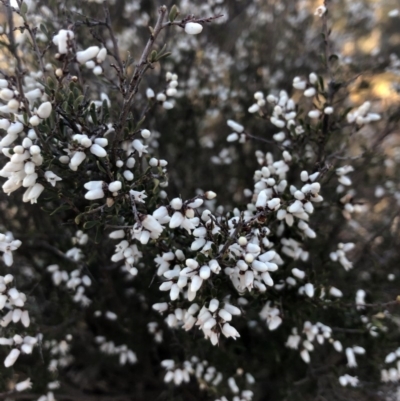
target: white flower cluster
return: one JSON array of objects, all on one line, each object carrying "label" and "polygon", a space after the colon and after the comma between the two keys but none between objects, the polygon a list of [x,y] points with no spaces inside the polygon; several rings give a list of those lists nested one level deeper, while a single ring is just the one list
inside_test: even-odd
[{"label": "white flower cluster", "polygon": [[[352,183],[351,179],[346,175],[354,171],[353,167],[349,165],[345,165],[336,169],[336,173],[339,177],[338,179],[339,183],[343,185],[344,186],[348,186],[352,185]],[[337,192],[342,192],[343,188],[339,186],[337,190]]]},{"label": "white flower cluster", "polygon": [[[310,353],[315,350],[314,344],[316,339],[318,344],[323,345],[326,339],[333,347],[339,353],[343,352],[343,346],[341,342],[332,338],[332,329],[320,322],[313,324],[309,321],[305,321],[303,328],[303,332],[307,339],[303,339],[298,333],[297,327],[292,329],[292,333],[289,337],[285,345],[289,348],[298,350],[301,343],[300,355],[305,363],[310,363],[311,360]],[[347,366],[351,368],[358,366],[355,358],[355,354],[363,355],[366,352],[364,348],[359,346],[345,348],[345,353],[348,362]]]},{"label": "white flower cluster", "polygon": [[346,374],[344,375],[339,377],[339,382],[342,386],[346,387],[345,386],[357,387],[359,384],[359,382],[358,377]]},{"label": "white flower cluster", "polygon": [[74,38],[74,32],[70,30],[66,30],[62,29],[58,32],[58,34],[53,37],[53,44],[57,46],[58,48],[58,52],[60,55],[67,54],[71,49],[72,51],[73,45],[72,41]]},{"label": "white flower cluster", "polygon": [[79,268],[69,272],[65,270],[60,270],[59,265],[55,264],[47,266],[47,271],[52,274],[52,280],[55,286],[59,286],[64,283],[66,288],[71,291],[75,292],[72,297],[73,301],[80,304],[84,307],[90,305],[91,301],[85,294],[85,288],[90,287],[92,283],[89,276],[81,273],[83,272]]},{"label": "white flower cluster", "polygon": [[24,354],[31,354],[33,350],[33,347],[37,344],[38,340],[36,337],[26,336],[23,337],[17,334],[10,338],[6,338],[4,337],[0,338],[0,345],[4,345],[13,347],[9,354],[7,356],[4,361],[4,366],[7,368],[13,366],[17,360],[21,353]]},{"label": "white flower cluster", "polygon": [[30,321],[29,312],[20,308],[23,308],[27,299],[26,295],[22,292],[18,291],[15,287],[11,287],[11,283],[13,282],[14,278],[10,273],[5,276],[0,276],[0,310],[3,310],[5,308],[10,310],[1,318],[0,323],[1,327],[7,327],[11,322],[16,323],[21,322],[24,327],[29,327]]},{"label": "white flower cluster", "polygon": [[396,367],[392,367],[388,369],[382,369],[381,372],[381,381],[384,382],[396,382],[400,381],[400,348],[397,349],[397,350],[389,353],[385,358],[385,363],[387,364],[391,364],[395,362],[396,362]]},{"label": "white flower cluster", "polygon": [[[201,390],[205,390],[209,388],[215,388],[223,383],[223,374],[217,370],[214,366],[209,365],[208,361],[205,360],[201,361],[197,356],[193,356],[189,360],[185,360],[181,364],[177,364],[173,359],[166,359],[161,362],[161,366],[167,371],[164,377],[164,382],[168,383],[172,383],[176,386],[179,386],[183,383],[189,383],[191,376],[195,378],[197,381]],[[231,376],[226,381],[229,388],[234,394],[240,394],[233,398],[233,401],[251,401],[253,397],[253,392],[250,390],[243,390],[241,391],[236,381],[235,377]],[[242,369],[238,368],[236,377],[241,380],[243,376],[245,384],[252,386],[255,382],[254,377],[249,373],[244,373]],[[227,401],[227,397],[223,396],[215,401]]]},{"label": "white flower cluster", "polygon": [[[223,302],[223,307],[217,299],[212,299],[207,308],[205,304],[201,309],[199,305],[194,303],[187,309],[175,308],[172,313],[169,313],[166,319],[167,325],[172,328],[181,327],[187,331],[191,329],[196,325],[202,330],[205,338],[210,340],[213,345],[217,345],[221,333],[226,337],[232,337],[234,340],[240,336],[236,329],[228,323],[232,320],[233,316],[238,316],[242,314],[239,308],[227,302]],[[168,303],[155,303],[152,308],[162,314],[170,309]]]},{"label": "white flower cluster", "polygon": [[350,113],[347,114],[347,121],[350,123],[355,123],[360,126],[363,125],[368,124],[371,122],[379,121],[381,118],[380,114],[374,113],[369,113],[369,111],[371,107],[371,103],[368,101],[366,101],[354,111]]},{"label": "white flower cluster", "polygon": [[[40,147],[32,144],[32,140],[28,137],[23,140],[22,145],[16,145],[13,149],[7,148],[2,149],[3,154],[11,160],[0,170],[0,176],[8,178],[2,187],[4,192],[9,194],[17,190],[22,186],[27,188],[23,195],[23,201],[26,202],[36,203],[38,198],[45,188],[41,183],[37,183],[38,175],[35,169],[43,164],[43,159]],[[52,172],[50,170],[45,177],[47,181],[62,180],[58,176],[54,177]]]},{"label": "white flower cluster", "polygon": [[[125,271],[129,272],[132,276],[136,276],[138,274],[138,270],[135,265],[138,263],[142,256],[142,254],[139,250],[136,244],[129,244],[128,240],[124,240],[116,245],[115,254],[111,257],[111,261],[118,262],[124,260]],[[109,234],[110,238],[114,239],[125,238],[125,230],[116,230]]]},{"label": "white flower cluster", "polygon": [[338,261],[343,267],[346,271],[347,271],[353,268],[353,263],[347,259],[346,254],[348,252],[355,248],[355,244],[353,243],[338,243],[338,248],[335,252],[331,252],[329,256],[332,261],[336,262]]},{"label": "white flower cluster", "polygon": [[77,171],[78,168],[86,158],[88,151],[94,155],[99,158],[103,158],[107,156],[107,152],[104,148],[108,145],[108,139],[99,137],[97,138],[90,138],[85,134],[76,134],[72,136],[72,141],[64,151],[69,155],[67,156],[62,156],[59,158],[60,162],[64,164],[68,164],[70,169],[73,171]]},{"label": "white flower cluster", "polygon": [[76,59],[80,65],[84,64],[86,68],[91,69],[95,75],[101,75],[103,71],[101,65],[105,60],[107,56],[107,48],[100,48],[97,46],[91,46],[86,49],[82,51],[78,51],[76,54]]},{"label": "white flower cluster", "polygon": [[98,344],[101,351],[102,352],[108,355],[117,355],[119,358],[119,362],[121,366],[127,365],[125,363],[134,364],[138,361],[135,353],[126,346],[128,345],[122,345],[116,346],[113,341],[106,341],[106,338],[102,336],[97,336],[94,341]]},{"label": "white flower cluster", "polygon": [[[70,344],[73,339],[72,334],[67,334],[64,339],[59,341],[54,339],[50,340],[43,341],[43,348],[49,351],[51,358],[48,365],[48,370],[51,372],[57,372],[59,368],[64,368],[68,366],[73,362],[73,356],[69,353],[70,349]],[[40,341],[42,340],[40,337]]]},{"label": "white flower cluster", "polygon": [[163,108],[170,111],[174,106],[174,102],[171,98],[176,97],[178,93],[177,89],[178,85],[178,75],[167,71],[166,76],[166,80],[168,85],[165,91],[161,92],[156,95],[150,87],[146,91],[146,97],[150,100],[156,99],[156,101],[160,102]]},{"label": "white flower cluster", "polygon": [[19,240],[15,240],[12,234],[13,233],[5,233],[7,234],[0,233],[0,252],[4,253],[2,255],[4,263],[9,267],[12,266],[13,262],[13,257],[12,252],[19,248],[21,245],[23,243]]},{"label": "white flower cluster", "polygon": [[280,316],[280,311],[278,308],[269,306],[272,302],[268,301],[263,308],[259,314],[261,319],[265,320],[270,331],[272,331],[276,329],[280,326],[282,322],[282,318]]},{"label": "white flower cluster", "polygon": [[151,335],[152,334],[156,343],[162,343],[163,341],[163,332],[158,323],[156,322],[149,322],[147,325],[148,331]]}]

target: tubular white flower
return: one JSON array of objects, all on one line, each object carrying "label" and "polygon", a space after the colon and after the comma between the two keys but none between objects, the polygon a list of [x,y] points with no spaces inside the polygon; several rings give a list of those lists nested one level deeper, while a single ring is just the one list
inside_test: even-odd
[{"label": "tubular white flower", "polygon": [[37,203],[37,200],[40,195],[43,191],[44,190],[44,186],[38,183],[36,183],[36,184],[26,190],[23,196],[23,202],[27,202],[30,201],[31,203],[32,204]]},{"label": "tubular white flower", "polygon": [[89,190],[85,195],[85,199],[89,200],[93,200],[100,199],[105,197],[104,191],[100,188],[96,188],[98,189]]},{"label": "tubular white flower", "polygon": [[140,157],[141,157],[143,153],[148,153],[147,148],[148,146],[143,145],[143,144],[140,140],[136,139],[132,142],[132,144],[133,148],[138,152]]},{"label": "tubular white flower", "polygon": [[86,154],[85,153],[81,151],[76,151],[70,161],[70,165],[73,167],[78,167],[85,159],[86,158]]},{"label": "tubular white flower", "polygon": [[114,181],[108,184],[108,190],[111,192],[116,192],[122,189],[122,185],[121,181]]},{"label": "tubular white flower", "polygon": [[304,96],[309,97],[313,97],[316,93],[316,92],[315,88],[311,87],[307,89],[304,92]]},{"label": "tubular white flower", "polygon": [[32,383],[30,379],[31,378],[29,378],[25,380],[16,384],[14,389],[16,390],[14,391],[20,392],[31,388],[32,387]]},{"label": "tubular white flower", "polygon": [[100,50],[101,49],[97,46],[92,46],[83,51],[80,51],[76,53],[76,57],[77,61],[81,64],[85,64],[88,61],[96,57],[98,54]]},{"label": "tubular white flower", "polygon": [[185,28],[184,28],[186,33],[192,35],[196,35],[202,32],[203,28],[203,27],[201,24],[193,22],[189,22],[185,24]]},{"label": "tubular white flower", "polygon": [[50,102],[46,102],[41,104],[37,111],[38,116],[42,119],[47,119],[51,114],[52,110],[52,106]]},{"label": "tubular white flower", "polygon": [[[10,124],[9,128],[7,129],[7,133],[11,135],[16,135],[23,131],[24,126],[23,125],[21,122],[17,121]],[[7,145],[2,145],[5,146]]]},{"label": "tubular white flower", "polygon": [[169,223],[169,227],[171,228],[175,228],[180,227],[184,220],[184,216],[178,211],[174,213]]},{"label": "tubular white flower", "polygon": [[102,158],[107,156],[107,152],[103,147],[96,143],[90,147],[90,152],[96,156]]},{"label": "tubular white flower", "polygon": [[357,363],[355,357],[355,355],[353,349],[348,347],[349,348],[346,348],[345,352],[347,360],[347,366],[350,368],[357,367]]},{"label": "tubular white flower", "polygon": [[231,128],[238,133],[242,133],[244,131],[244,127],[238,123],[232,120],[227,120],[227,125]]},{"label": "tubular white flower", "polygon": [[107,56],[107,49],[105,48],[101,48],[96,57],[96,59],[97,63],[101,63],[104,62]]},{"label": "tubular white flower", "polygon": [[314,287],[312,283],[307,283],[306,285],[305,283],[304,289],[307,296],[311,298],[314,296]]},{"label": "tubular white flower", "polygon": [[143,226],[148,230],[153,233],[157,235],[160,235],[162,232],[164,228],[152,215],[146,215],[146,216],[142,222]]},{"label": "tubular white flower", "polygon": [[4,361],[5,368],[6,367],[11,367],[15,363],[18,358],[20,354],[20,352],[19,350],[14,348],[15,349],[12,349]]},{"label": "tubular white flower", "polygon": [[191,280],[190,290],[193,292],[197,292],[200,288],[202,286],[203,280],[200,276],[196,275],[192,277]]},{"label": "tubular white flower", "polygon": [[236,329],[228,323],[225,323],[222,328],[222,332],[227,338],[231,337],[235,340],[240,337],[240,335]]}]

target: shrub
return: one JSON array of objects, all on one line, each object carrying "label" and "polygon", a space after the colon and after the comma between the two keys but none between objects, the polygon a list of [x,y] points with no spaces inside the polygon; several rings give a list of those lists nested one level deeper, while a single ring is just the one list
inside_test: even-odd
[{"label": "shrub", "polygon": [[[369,3],[325,2],[317,8],[307,2],[227,2],[214,0],[198,5],[184,1],[178,6],[156,6],[158,2],[41,2],[2,1],[5,19],[1,33],[2,63],[0,82],[1,175],[4,195],[1,199],[2,234],[0,240],[2,259],[0,283],[1,337],[3,399],[74,400],[192,400],[295,400],[388,399],[394,395],[400,373],[398,338],[399,183],[398,102],[395,85],[400,69],[395,47],[388,38],[399,10],[386,10],[381,23]],[[371,50],[362,40],[367,28],[381,36],[381,46]],[[374,68],[362,49],[367,49],[376,64]],[[386,91],[379,98],[374,91],[378,85]],[[346,41],[346,32],[352,32],[353,39]]]}]

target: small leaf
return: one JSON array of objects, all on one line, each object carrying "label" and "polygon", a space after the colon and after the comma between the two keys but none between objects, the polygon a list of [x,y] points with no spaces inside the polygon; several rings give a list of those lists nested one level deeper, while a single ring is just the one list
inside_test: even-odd
[{"label": "small leaf", "polygon": [[54,89],[56,87],[56,83],[55,82],[51,77],[48,77],[47,80],[47,84],[50,89]]},{"label": "small leaf", "polygon": [[156,61],[158,61],[162,59],[163,58],[165,58],[171,55],[171,52],[167,52],[157,57]]},{"label": "small leaf", "polygon": [[40,29],[48,38],[48,32],[46,26],[44,24],[40,24]]},{"label": "small leaf", "polygon": [[79,106],[80,106],[84,99],[84,97],[85,96],[81,95],[77,97],[74,102],[74,109],[77,110]]},{"label": "small leaf", "polygon": [[92,104],[90,108],[90,113],[93,123],[93,124],[97,125],[98,124],[97,117],[96,108],[94,104]]},{"label": "small leaf", "polygon": [[171,8],[169,15],[169,21],[172,22],[176,19],[179,14],[179,10],[177,6],[175,5],[174,4]]},{"label": "small leaf", "polygon": [[152,63],[156,61],[157,60],[157,56],[158,54],[156,50],[153,50],[150,55],[150,62]]},{"label": "small leaf", "polygon": [[21,4],[20,11],[22,17],[23,15],[23,18],[26,14],[28,10],[28,7],[26,3],[25,2]]},{"label": "small leaf", "polygon": [[106,170],[104,168],[101,164],[99,160],[98,159],[96,163],[98,168],[102,173],[107,174]]},{"label": "small leaf", "polygon": [[134,132],[138,131],[145,120],[147,118],[144,116],[137,124],[134,130]]},{"label": "small leaf", "polygon": [[100,223],[98,220],[94,220],[86,222],[85,222],[83,226],[84,229],[88,230],[96,226]]},{"label": "small leaf", "polygon": [[69,205],[64,204],[60,206],[50,213],[50,216],[54,215],[54,214],[68,210],[71,208]]}]

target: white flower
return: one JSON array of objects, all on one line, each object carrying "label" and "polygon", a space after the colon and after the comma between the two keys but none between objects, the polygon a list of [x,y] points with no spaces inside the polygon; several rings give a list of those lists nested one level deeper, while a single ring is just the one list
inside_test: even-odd
[{"label": "white flower", "polygon": [[115,192],[119,191],[122,187],[122,185],[121,181],[114,181],[108,184],[108,190],[111,192]]},{"label": "white flower", "polygon": [[90,150],[91,153],[98,157],[105,157],[107,156],[107,152],[100,144],[94,143],[96,144],[91,145]]},{"label": "white flower", "polygon": [[[145,192],[145,190],[141,191],[130,190],[129,192],[130,194],[136,202],[138,202],[145,203],[144,199],[148,197],[147,196]],[[154,216],[155,217],[157,218],[158,217]],[[154,215],[154,213],[152,214]]]},{"label": "white flower", "polygon": [[81,151],[76,151],[78,152],[75,152],[70,161],[70,165],[72,168],[77,167],[85,160],[86,156],[86,154],[85,153]]},{"label": "white flower", "polygon": [[15,349],[12,349],[4,361],[4,363],[5,367],[9,367],[13,365],[14,365],[20,354],[20,352],[19,350],[14,348]]},{"label": "white flower", "polygon": [[98,54],[100,50],[101,49],[97,46],[92,46],[86,49],[87,50],[81,51],[76,53],[76,57],[77,61],[81,64],[85,64],[88,61],[96,57]]},{"label": "white flower", "polygon": [[273,331],[274,330],[279,327],[282,322],[282,320],[280,316],[279,317],[280,312],[278,308],[274,307],[270,307],[270,302],[268,301],[261,311],[260,313],[260,317],[266,320],[269,330]]},{"label": "white flower", "polygon": [[326,8],[324,5],[319,6],[316,10],[315,9],[314,15],[321,17],[324,15],[327,9]]},{"label": "white flower", "polygon": [[203,27],[201,24],[193,22],[189,22],[185,24],[185,32],[189,34],[194,35],[201,33],[203,29]]},{"label": "white flower", "polygon": [[292,329],[292,334],[290,335],[289,336],[287,341],[285,345],[289,348],[296,349],[298,349],[299,344],[301,340],[301,337],[298,335],[296,327]]},{"label": "white flower", "polygon": [[132,143],[133,148],[138,152],[140,157],[141,157],[143,153],[148,153],[147,148],[149,147],[144,145],[143,145],[142,141],[138,140],[140,139],[135,139]]},{"label": "white flower", "polygon": [[31,204],[37,203],[37,200],[40,195],[43,191],[44,190],[44,186],[38,183],[37,183],[32,186],[28,188],[25,192],[23,196],[23,202],[31,202]]},{"label": "white flower", "polygon": [[54,173],[51,171],[46,171],[44,175],[47,182],[49,182],[53,187],[55,186],[57,181],[61,181],[62,179],[62,178],[58,176]]},{"label": "white flower", "polygon": [[305,363],[310,363],[310,355],[307,349],[303,349],[300,353],[301,358],[302,358]]},{"label": "white flower", "polygon": [[227,125],[231,128],[238,133],[242,133],[244,131],[244,127],[236,122],[232,120],[227,120]]},{"label": "white flower", "polygon": [[9,240],[0,241],[0,252],[3,252],[3,258],[4,262],[7,266],[11,266],[13,264],[13,260],[12,251],[13,251],[17,249],[21,246],[22,242],[18,240],[11,240],[13,239]]},{"label": "white flower", "polygon": [[236,338],[240,337],[240,335],[236,329],[228,323],[225,323],[222,328],[222,332],[227,338],[232,337],[235,341],[236,339]]},{"label": "white flower", "polygon": [[312,283],[307,283],[307,285],[306,283],[304,287],[305,293],[306,293],[308,297],[312,298],[314,295],[314,287]]},{"label": "white flower", "polygon": [[103,186],[104,182],[102,181],[89,181],[83,186],[89,191],[85,194],[85,198],[89,200],[102,199],[105,195],[103,190]]},{"label": "white flower", "polygon": [[42,119],[47,119],[51,114],[52,110],[52,106],[50,102],[46,102],[41,104],[37,111],[38,116]]},{"label": "white flower", "polygon": [[354,350],[351,348],[346,348],[345,353],[346,353],[347,361],[348,361],[347,366],[351,368],[353,367],[357,367],[357,362],[356,362]]},{"label": "white flower", "polygon": [[31,378],[29,378],[25,380],[16,384],[14,389],[16,390],[14,391],[20,392],[31,388],[32,387],[32,383],[30,379]]}]

